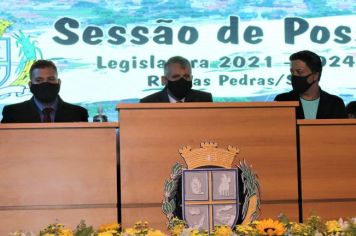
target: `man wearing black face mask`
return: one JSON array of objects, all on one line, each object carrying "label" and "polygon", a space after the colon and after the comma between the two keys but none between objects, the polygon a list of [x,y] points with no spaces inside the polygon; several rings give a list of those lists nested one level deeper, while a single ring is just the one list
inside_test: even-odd
[{"label": "man wearing black face mask", "polygon": [[191,67],[190,62],[186,59],[180,56],[176,56],[169,59],[166,63],[164,67],[164,76],[162,76],[162,84],[166,86],[162,91],[152,94],[140,100],[141,103],[164,103],[171,102],[169,103],[188,102],[212,102],[212,95],[209,93],[196,90],[192,90],[192,78]]},{"label": "man wearing black face mask", "polygon": [[300,105],[296,110],[296,115],[297,119],[330,119],[347,118],[344,102],[341,98],[321,90],[319,83],[322,71],[322,63],[320,58],[317,54],[306,50],[295,53],[290,56],[291,66],[290,70],[291,72],[291,82],[293,90],[287,93],[280,94],[276,96],[275,101],[299,101]]},{"label": "man wearing black face mask", "polygon": [[29,84],[30,90],[33,94],[33,97],[29,100],[21,103],[5,106],[3,109],[3,114],[2,123],[27,123],[50,122],[81,122],[79,121],[88,122],[88,113],[86,109],[81,107],[64,102],[58,95],[60,88],[61,81],[58,79],[57,68],[53,62],[45,60],[38,60],[30,67],[30,80]]}]

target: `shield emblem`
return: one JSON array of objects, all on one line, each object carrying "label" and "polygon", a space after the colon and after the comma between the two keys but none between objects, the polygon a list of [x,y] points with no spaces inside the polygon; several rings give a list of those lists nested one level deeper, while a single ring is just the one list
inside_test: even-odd
[{"label": "shield emblem", "polygon": [[238,184],[239,182],[238,177],[239,179],[238,169],[203,168],[205,169],[183,169],[182,176],[182,202],[183,218],[191,228],[203,229],[212,232],[216,225],[226,225],[233,227],[236,223],[239,217],[239,196],[238,192],[239,188]]},{"label": "shield emblem", "polygon": [[10,51],[11,53],[10,46],[10,38],[0,38],[0,86],[1,86],[9,79],[11,70],[11,58]]}]

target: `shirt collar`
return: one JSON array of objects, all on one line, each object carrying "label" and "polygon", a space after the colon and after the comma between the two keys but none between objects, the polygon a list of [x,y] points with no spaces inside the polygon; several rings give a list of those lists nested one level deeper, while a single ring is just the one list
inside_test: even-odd
[{"label": "shirt collar", "polygon": [[177,101],[177,99],[173,97],[168,93],[169,102],[171,103],[175,103],[184,102],[185,100],[185,98],[183,98],[179,100],[179,98]]},{"label": "shirt collar", "polygon": [[43,103],[39,101],[39,100],[35,98],[37,97],[34,97],[34,101],[39,111],[41,111],[45,108],[51,108],[55,111],[57,109],[58,101],[59,100],[57,96],[56,99],[51,103]]}]

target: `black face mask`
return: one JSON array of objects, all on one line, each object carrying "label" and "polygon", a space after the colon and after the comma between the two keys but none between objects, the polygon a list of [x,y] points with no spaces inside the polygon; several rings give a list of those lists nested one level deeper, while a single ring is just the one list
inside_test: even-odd
[{"label": "black face mask", "polygon": [[308,90],[315,81],[311,82],[313,83],[308,83],[307,80],[309,76],[313,74],[313,73],[308,74],[310,75],[305,76],[301,76],[291,75],[291,80],[293,91],[294,91],[299,94],[303,94],[306,90]]},{"label": "black face mask", "polygon": [[169,90],[176,98],[181,99],[187,96],[191,90],[192,86],[192,81],[188,81],[182,77],[182,78],[179,79],[175,81],[171,81],[169,79],[168,82],[167,86]]},{"label": "black face mask", "polygon": [[35,98],[41,102],[45,103],[49,103],[53,102],[56,98],[58,94],[60,89],[60,85],[46,82],[46,83],[35,84],[31,84],[30,89],[30,90],[33,94]]}]

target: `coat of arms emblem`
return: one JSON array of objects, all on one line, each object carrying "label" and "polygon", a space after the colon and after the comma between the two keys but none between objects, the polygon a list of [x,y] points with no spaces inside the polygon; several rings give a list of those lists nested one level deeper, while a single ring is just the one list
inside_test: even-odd
[{"label": "coat of arms emblem", "polygon": [[170,224],[175,216],[185,221],[189,227],[212,232],[215,226],[220,225],[226,225],[233,227],[237,224],[246,224],[257,218],[260,206],[259,187],[256,176],[244,161],[233,167],[234,158],[239,152],[239,148],[228,146],[227,150],[218,148],[216,143],[201,143],[201,147],[193,150],[189,147],[184,147],[178,151],[184,159],[186,164],[186,168],[181,164],[177,164],[172,167],[171,179],[166,181],[164,188],[165,192],[162,208],[168,219]]},{"label": "coat of arms emblem", "polygon": [[7,81],[10,76],[11,66],[10,46],[10,39],[8,38],[0,38],[0,86],[1,86]]}]

